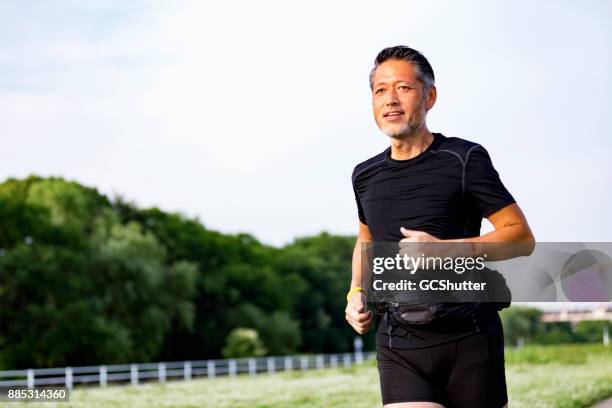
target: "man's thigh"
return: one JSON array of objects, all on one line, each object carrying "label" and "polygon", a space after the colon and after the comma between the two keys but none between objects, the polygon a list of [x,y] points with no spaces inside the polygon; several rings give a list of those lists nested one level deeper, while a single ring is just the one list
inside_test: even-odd
[{"label": "man's thigh", "polygon": [[426,349],[406,350],[391,349],[377,344],[377,356],[382,398],[385,407],[398,408],[445,408],[446,399],[444,389],[447,381],[442,374],[441,379],[436,378],[433,361],[434,355],[451,354],[444,349],[452,350],[453,346],[445,347],[434,347]]},{"label": "man's thigh", "polygon": [[485,330],[480,334],[460,340],[457,344],[457,356],[449,382],[446,390],[454,408],[503,408],[507,403],[507,393],[503,344],[503,333],[493,327]]}]

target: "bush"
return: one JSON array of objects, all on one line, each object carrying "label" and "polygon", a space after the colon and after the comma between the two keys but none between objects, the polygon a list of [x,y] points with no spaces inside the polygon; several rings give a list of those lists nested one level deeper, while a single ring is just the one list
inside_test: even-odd
[{"label": "bush", "polygon": [[256,357],[262,356],[266,354],[266,350],[260,340],[257,331],[249,328],[236,328],[230,332],[226,340],[226,346],[223,348],[222,353],[225,358],[233,358]]},{"label": "bush", "polygon": [[603,341],[603,337],[604,327],[607,326],[608,328],[609,335],[612,335],[612,322],[603,320],[597,321],[582,321],[577,324],[575,330],[576,335],[580,340],[582,342],[588,342],[597,343]]}]

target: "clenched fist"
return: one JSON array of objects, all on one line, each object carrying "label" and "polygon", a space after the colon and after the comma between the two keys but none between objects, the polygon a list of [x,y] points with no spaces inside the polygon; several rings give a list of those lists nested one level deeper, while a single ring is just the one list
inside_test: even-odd
[{"label": "clenched fist", "polygon": [[362,334],[366,333],[370,328],[373,320],[373,316],[372,312],[366,310],[366,300],[363,292],[356,292],[350,299],[347,304],[345,311],[345,317],[347,321],[354,329],[357,333]]}]

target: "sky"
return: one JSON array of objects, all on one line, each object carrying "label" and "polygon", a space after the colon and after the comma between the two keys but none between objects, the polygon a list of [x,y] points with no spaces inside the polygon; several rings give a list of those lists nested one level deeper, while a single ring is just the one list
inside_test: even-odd
[{"label": "sky", "polygon": [[59,176],[91,186],[110,196],[120,195],[142,207],[154,206],[199,218],[206,227],[228,233],[248,232],[267,244],[282,245],[300,237],[326,231],[336,234],[356,234],[358,222],[350,175],[355,165],[387,148],[390,140],[375,127],[367,78],[375,56],[383,47],[405,44],[424,52],[435,70],[438,101],[428,115],[429,130],[481,143],[489,152],[502,180],[524,211],[538,241],[608,241],[612,240],[611,135],[608,121],[612,116],[612,27],[612,3],[608,1],[450,1],[294,2],[80,1],[0,1],[0,181],[10,177]]}]

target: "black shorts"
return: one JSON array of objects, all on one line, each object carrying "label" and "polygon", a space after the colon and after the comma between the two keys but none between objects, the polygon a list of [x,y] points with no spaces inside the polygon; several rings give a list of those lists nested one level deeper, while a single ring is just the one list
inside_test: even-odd
[{"label": "black shorts", "polygon": [[377,355],[383,404],[417,401],[427,401],[439,403],[448,408],[502,408],[508,401],[505,376],[504,357],[503,329],[499,315],[489,323],[480,328],[480,332],[446,343],[430,347],[415,349],[398,349],[377,345]]}]

